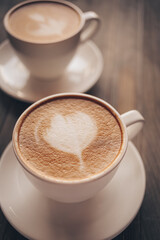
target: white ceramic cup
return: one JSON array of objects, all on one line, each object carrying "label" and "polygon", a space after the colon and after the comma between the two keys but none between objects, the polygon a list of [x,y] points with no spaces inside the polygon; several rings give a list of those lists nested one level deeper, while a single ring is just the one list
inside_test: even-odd
[{"label": "white ceramic cup", "polygon": [[[96,33],[98,29],[100,24],[100,20],[97,14],[91,11],[83,13],[78,7],[71,3],[66,1],[60,0],[46,0],[48,1],[40,0],[29,0],[31,1],[26,1],[19,4],[10,9],[6,14],[4,18],[4,26],[11,44],[15,51],[17,55],[32,75],[42,80],[48,79],[52,80],[58,77],[63,74],[66,68],[72,59],[76,52],[77,47],[82,43],[86,42],[89,39]],[[29,4],[32,4],[38,2],[54,2],[65,5],[70,7],[76,11],[80,18],[80,24],[76,32],[72,36],[60,41],[55,42],[43,43],[37,43],[33,42],[25,41],[19,38],[10,30],[8,22],[11,14],[19,8]]]},{"label": "white ceramic cup", "polygon": [[[13,133],[13,148],[16,156],[29,180],[33,183],[34,186],[42,192],[46,196],[57,201],[64,202],[78,202],[86,200],[92,197],[99,191],[107,185],[114,175],[119,166],[120,163],[123,159],[127,149],[128,140],[131,139],[139,132],[143,125],[144,119],[138,111],[134,110],[128,112],[121,115],[110,105],[106,102],[96,97],[87,94],[73,93],[65,93],[61,94],[58,94],[44,98],[33,104],[21,115],[16,124]],[[88,178],[79,180],[64,180],[49,178],[39,175],[28,167],[22,159],[18,151],[18,137],[19,127],[21,123],[25,117],[32,109],[38,106],[43,102],[45,102],[49,99],[59,98],[66,96],[78,96],[99,102],[103,105],[107,106],[116,118],[121,126],[123,142],[120,152],[112,164],[103,171]]]}]

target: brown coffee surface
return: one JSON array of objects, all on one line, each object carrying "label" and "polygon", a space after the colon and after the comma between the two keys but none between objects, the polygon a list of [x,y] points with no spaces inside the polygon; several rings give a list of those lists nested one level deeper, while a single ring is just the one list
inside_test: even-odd
[{"label": "brown coffee surface", "polygon": [[20,124],[18,139],[19,150],[23,156],[23,160],[27,165],[31,169],[39,174],[59,179],[69,180],[74,179],[81,179],[89,177],[99,173],[108,167],[115,159],[121,150],[122,142],[122,131],[118,121],[106,107],[92,100],[75,97],[69,97],[49,101],[33,109],[23,120],[21,126]]},{"label": "brown coffee surface", "polygon": [[35,3],[30,3],[20,7],[11,13],[8,21],[8,25],[9,29],[14,36],[23,40],[31,42],[40,43],[56,42],[67,38],[71,36],[76,32],[80,25],[80,17],[78,13],[73,9],[67,5],[51,2],[33,2]]}]

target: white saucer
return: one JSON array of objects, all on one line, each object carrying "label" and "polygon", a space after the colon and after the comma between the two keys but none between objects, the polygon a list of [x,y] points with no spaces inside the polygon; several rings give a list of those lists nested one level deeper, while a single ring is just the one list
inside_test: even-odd
[{"label": "white saucer", "polygon": [[56,80],[50,81],[39,81],[31,77],[28,71],[20,61],[15,54],[13,49],[10,44],[8,40],[5,40],[0,46],[0,86],[3,91],[15,98],[25,101],[29,102],[33,102],[52,94],[66,92],[85,92],[94,85],[99,78],[102,72],[103,66],[103,60],[102,55],[100,51],[96,45],[91,41],[89,41],[84,44],[80,45],[75,56],[69,65],[64,75],[60,78]]},{"label": "white saucer", "polygon": [[24,174],[19,164],[16,160],[10,143],[2,155],[0,167],[0,202],[2,210],[8,220],[18,231],[29,239],[40,240],[61,240],[65,239],[84,240],[88,240],[111,239],[116,236],[127,227],[136,215],[141,205],[144,196],[145,188],[145,172],[141,157],[134,145],[130,141],[125,158],[122,162],[116,174],[108,186],[92,199],[81,203],[73,204],[65,204],[52,201],[43,196],[33,187]]}]

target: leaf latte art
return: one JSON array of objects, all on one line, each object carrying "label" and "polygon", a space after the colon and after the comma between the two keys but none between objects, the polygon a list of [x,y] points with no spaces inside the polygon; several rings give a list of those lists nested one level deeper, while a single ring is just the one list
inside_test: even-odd
[{"label": "leaf latte art", "polygon": [[23,156],[23,160],[29,168],[41,175],[44,175],[48,177],[67,180],[87,178],[102,171],[111,164],[119,153],[122,143],[122,133],[121,128],[117,120],[107,108],[102,105],[87,98],[70,97],[64,98],[62,97],[45,102],[32,109],[25,117],[20,127],[19,134],[19,150]]}]

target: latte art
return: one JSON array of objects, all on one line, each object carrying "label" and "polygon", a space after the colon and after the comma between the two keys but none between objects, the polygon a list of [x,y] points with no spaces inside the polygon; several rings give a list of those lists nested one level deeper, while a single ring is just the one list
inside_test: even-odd
[{"label": "latte art", "polygon": [[31,24],[36,24],[37,26],[34,30],[32,26],[32,25],[30,25],[26,26],[26,29],[28,32],[29,33],[36,36],[46,36],[46,35],[50,36],[54,35],[63,36],[63,32],[66,26],[67,25],[65,21],[61,21],[61,20],[58,21],[53,18],[49,16],[44,16],[40,14],[36,13],[34,13],[29,15],[29,19],[32,19],[33,21],[33,23]]},{"label": "latte art", "polygon": [[37,107],[33,108],[23,120],[19,130],[19,135],[18,139],[19,149],[26,165],[41,175],[48,176],[53,178],[70,180],[87,178],[102,171],[111,164],[120,152],[122,143],[122,133],[121,128],[117,120],[107,108],[102,105],[87,98],[70,97],[64,98],[63,97],[44,102]]},{"label": "latte art", "polygon": [[[82,155],[82,151],[90,144],[96,135],[97,131],[97,129],[96,124],[95,124],[93,119],[88,115],[82,112],[78,112],[65,116],[58,114],[56,114],[51,121],[51,125],[47,130],[45,135],[43,136],[47,143],[49,143],[52,147],[64,152],[74,154],[79,158],[80,162],[80,168],[82,169],[84,166]],[[35,135],[36,139],[37,137],[37,129]]]},{"label": "latte art", "polygon": [[27,3],[23,6],[19,8],[10,15],[8,23],[8,26],[11,32],[17,37],[23,40],[31,42],[40,43],[44,43],[55,42],[63,40],[70,37],[75,34],[75,32],[79,29],[80,23],[80,16],[75,10],[68,6],[62,3],[54,2],[49,2],[45,1],[43,2],[39,2]]}]

